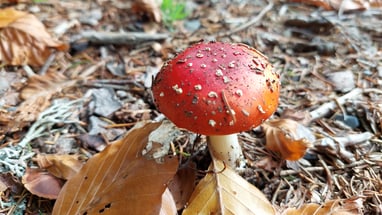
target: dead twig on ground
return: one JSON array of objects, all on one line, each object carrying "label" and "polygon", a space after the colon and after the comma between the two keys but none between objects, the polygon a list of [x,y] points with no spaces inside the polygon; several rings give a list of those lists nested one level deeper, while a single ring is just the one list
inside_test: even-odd
[{"label": "dead twig on ground", "polygon": [[79,38],[87,40],[95,44],[101,44],[105,45],[114,44],[123,44],[128,45],[139,44],[145,42],[153,41],[164,40],[170,37],[168,34],[162,33],[152,34],[141,32],[108,32],[86,31],[82,31],[84,32],[80,33]]},{"label": "dead twig on ground", "polygon": [[337,104],[344,104],[347,100],[352,99],[356,97],[362,93],[362,89],[358,88],[356,88],[354,89],[348,93],[340,97],[335,101],[331,101],[322,105],[316,109],[310,112],[311,120],[313,121],[326,115],[336,108],[337,106]]},{"label": "dead twig on ground", "polygon": [[248,20],[249,21],[227,32],[222,33],[218,33],[215,37],[222,37],[229,36],[236,33],[244,30],[260,21],[264,16],[264,15],[272,9],[274,5],[273,1],[269,1],[267,6],[262,9],[258,15]]}]

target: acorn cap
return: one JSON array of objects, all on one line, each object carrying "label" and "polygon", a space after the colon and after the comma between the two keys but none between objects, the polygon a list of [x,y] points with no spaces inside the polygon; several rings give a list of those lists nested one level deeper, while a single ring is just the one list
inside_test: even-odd
[{"label": "acorn cap", "polygon": [[279,92],[280,86],[279,75],[275,72],[265,56],[255,49],[244,44],[237,44],[218,42],[202,42],[189,47],[174,58],[165,63],[155,78],[152,88],[153,96],[158,109],[177,126],[198,133],[206,135],[225,135],[249,130],[259,125],[274,113],[278,105]]}]

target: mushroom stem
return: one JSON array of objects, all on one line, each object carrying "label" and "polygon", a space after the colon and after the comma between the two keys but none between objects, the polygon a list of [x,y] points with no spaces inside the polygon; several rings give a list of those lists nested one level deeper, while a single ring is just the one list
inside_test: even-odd
[{"label": "mushroom stem", "polygon": [[208,136],[208,146],[210,153],[213,158],[218,159],[223,161],[229,166],[234,169],[239,168],[243,168],[245,164],[244,158],[241,147],[238,140],[237,134],[235,133],[236,134],[224,135],[214,135]]}]

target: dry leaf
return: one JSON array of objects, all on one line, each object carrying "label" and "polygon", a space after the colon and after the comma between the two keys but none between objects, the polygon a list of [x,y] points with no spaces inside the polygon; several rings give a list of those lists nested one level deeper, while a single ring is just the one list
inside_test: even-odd
[{"label": "dry leaf", "polygon": [[177,172],[173,179],[171,181],[169,185],[169,189],[171,192],[175,200],[177,209],[182,209],[189,199],[195,187],[196,175],[196,164],[191,162],[190,162],[188,166],[180,168]]},{"label": "dry leaf", "polygon": [[310,214],[319,215],[357,215],[362,213],[363,204],[361,198],[353,198],[351,199],[335,200],[331,200],[326,202],[322,205],[314,203],[310,203],[302,205],[299,209],[289,208],[282,213],[284,215],[312,215]]},{"label": "dry leaf", "polygon": [[228,167],[225,167],[222,161],[214,160],[209,169],[209,173],[201,180],[195,189],[189,201],[188,205],[182,215],[207,214],[243,214],[248,215],[252,214],[261,215],[275,214],[275,211],[271,204],[261,191],[249,183]]},{"label": "dry leaf", "polygon": [[161,211],[160,209],[159,215],[173,215],[177,214],[177,210],[175,202],[171,192],[170,192],[168,188],[167,188],[163,194],[162,197]]},{"label": "dry leaf", "polygon": [[59,178],[68,180],[69,179],[76,174],[77,174],[83,165],[83,162],[80,160],[79,155],[54,155],[56,154],[48,155],[44,155],[38,154],[36,158],[36,161],[41,169],[45,169],[53,175]]},{"label": "dry leaf", "polygon": [[166,189],[166,185],[174,175],[178,166],[176,158],[166,158],[161,165],[153,160],[149,160],[142,156],[142,150],[148,142],[148,137],[150,133],[159,127],[160,123],[148,123],[138,128],[134,128],[121,140],[109,145],[104,150],[88,160],[79,173],[67,181],[56,202],[53,211],[53,215],[57,214],[61,215],[84,214],[158,214],[161,208],[162,195]]},{"label": "dry leaf", "polygon": [[27,12],[18,11],[12,8],[5,8],[0,11],[0,60],[3,64],[12,65],[23,65],[28,64],[34,66],[42,66],[51,53],[51,47],[61,51],[66,51],[69,45],[53,40],[47,31],[44,26],[34,15],[26,13]]},{"label": "dry leaf", "polygon": [[132,11],[138,14],[143,14],[145,15],[152,20],[158,23],[161,22],[161,11],[160,9],[161,1],[157,0],[135,0],[133,4],[132,5]]},{"label": "dry leaf", "polygon": [[63,182],[59,179],[48,173],[39,169],[34,169],[28,168],[27,167],[26,172],[22,178],[22,182],[27,190],[31,192],[31,193],[40,197],[42,197],[50,199],[56,199],[63,185]]},{"label": "dry leaf", "polygon": [[20,97],[25,100],[20,104],[15,113],[14,119],[8,126],[13,129],[10,131],[16,131],[23,128],[27,124],[36,120],[39,114],[47,108],[50,104],[50,100],[52,96],[64,90],[64,89],[72,87],[76,82],[76,80],[68,80],[65,76],[60,73],[53,72],[49,72],[44,75],[36,75],[29,78],[28,83],[21,91]]},{"label": "dry leaf", "polygon": [[1,193],[8,189],[12,192],[11,193],[18,195],[22,195],[21,194],[23,190],[24,189],[22,184],[21,183],[18,178],[9,172],[5,172],[7,173],[1,173],[0,176],[0,193]]},{"label": "dry leaf", "polygon": [[304,156],[307,149],[312,146],[311,140],[314,140],[314,137],[310,130],[296,121],[289,119],[279,119],[268,121],[262,124],[266,137],[266,148],[272,151],[279,153],[283,159],[290,160],[297,160]]}]

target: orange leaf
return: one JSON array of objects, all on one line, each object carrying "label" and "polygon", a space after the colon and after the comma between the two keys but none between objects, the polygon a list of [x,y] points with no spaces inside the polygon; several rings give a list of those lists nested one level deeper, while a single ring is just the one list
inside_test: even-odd
[{"label": "orange leaf", "polygon": [[275,211],[271,204],[261,191],[252,185],[228,167],[225,167],[222,161],[214,160],[209,168],[209,172],[199,183],[195,189],[189,201],[189,204],[183,212],[183,215],[206,214],[230,214],[263,215],[275,214]]},{"label": "orange leaf", "polygon": [[42,66],[51,53],[50,47],[61,51],[65,51],[68,49],[68,45],[54,40],[52,38],[46,30],[44,26],[34,15],[15,10],[12,8],[0,9],[0,61],[6,64],[13,65],[20,65],[29,64],[33,66]]},{"label": "orange leaf", "polygon": [[266,137],[266,148],[270,150],[281,154],[282,158],[288,160],[297,160],[304,156],[307,149],[312,145],[309,140],[314,139],[313,134],[307,128],[295,121],[290,119],[279,119],[268,121],[262,124],[262,128],[264,129]]},{"label": "orange leaf", "polygon": [[149,160],[142,156],[142,150],[147,144],[149,134],[157,128],[161,123],[149,123],[138,128],[133,129],[122,139],[106,147],[104,150],[88,160],[79,173],[67,181],[56,202],[52,213],[61,215],[84,214],[158,214],[161,209],[162,196],[166,188],[166,185],[175,173],[178,165],[176,158],[165,158],[161,165],[154,160]]}]

